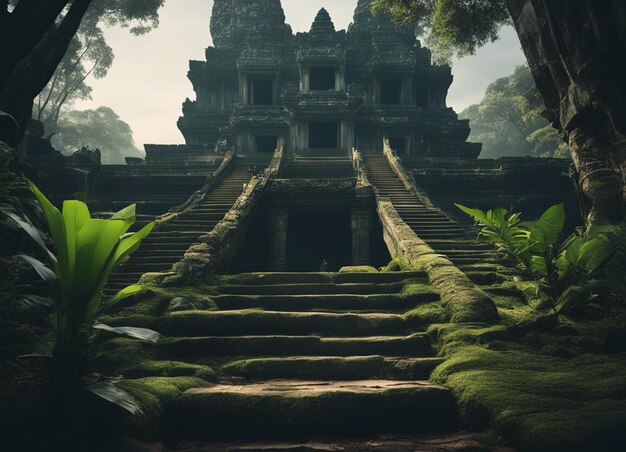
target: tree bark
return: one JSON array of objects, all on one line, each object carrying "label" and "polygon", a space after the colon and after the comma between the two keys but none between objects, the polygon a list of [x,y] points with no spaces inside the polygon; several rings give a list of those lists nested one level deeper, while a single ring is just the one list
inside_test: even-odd
[{"label": "tree bark", "polygon": [[587,227],[608,223],[618,223],[624,219],[624,188],[626,168],[626,3],[622,0],[507,0],[507,4],[532,73],[546,106],[544,114],[557,130],[564,141],[568,143],[575,168],[575,186],[579,188],[583,206],[587,206],[584,218]]},{"label": "tree bark", "polygon": [[[32,115],[33,101],[50,80],[68,48],[72,38],[78,30],[82,19],[93,0],[74,0],[58,28],[53,19],[48,26],[48,30],[24,58],[11,67],[10,76],[0,86],[0,111],[4,111],[12,115],[17,121],[21,129],[17,136],[18,142],[22,135],[24,127]],[[0,136],[0,141],[9,142],[9,138]],[[19,5],[26,0],[22,0]]]}]

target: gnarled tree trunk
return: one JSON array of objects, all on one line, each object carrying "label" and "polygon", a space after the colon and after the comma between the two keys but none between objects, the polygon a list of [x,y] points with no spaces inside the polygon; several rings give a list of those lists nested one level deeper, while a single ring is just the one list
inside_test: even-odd
[{"label": "gnarled tree trunk", "polygon": [[618,223],[624,219],[626,160],[626,2],[622,0],[507,0],[507,4],[535,81],[546,105],[545,115],[569,146],[575,170],[575,186],[579,189],[587,227],[607,223]]}]

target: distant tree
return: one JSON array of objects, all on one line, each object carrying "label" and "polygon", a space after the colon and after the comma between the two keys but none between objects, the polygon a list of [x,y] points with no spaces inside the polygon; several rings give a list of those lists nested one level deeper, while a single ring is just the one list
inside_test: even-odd
[{"label": "distant tree", "polygon": [[90,99],[92,90],[87,81],[87,77],[104,78],[112,64],[114,56],[112,49],[107,45],[101,27],[81,27],[79,31],[70,44],[66,53],[50,81],[34,101],[33,118],[42,122],[47,133],[52,133],[56,131],[56,126],[63,109],[71,108],[76,101]]},{"label": "distant tree", "polygon": [[528,66],[524,65],[516,68],[512,75],[498,79],[488,86],[484,97],[480,103],[469,107],[460,113],[461,117],[469,119],[472,132],[470,136],[471,141],[484,143],[481,158],[497,158],[503,156],[519,156],[532,155],[540,157],[568,157],[567,147],[558,136],[556,132],[541,115],[543,105]]},{"label": "distant tree", "polygon": [[131,32],[142,33],[158,24],[158,10],[165,0],[0,0],[0,111],[5,111],[16,119],[20,129],[17,137],[5,134],[0,136],[0,140],[12,144],[16,144],[33,110],[33,101],[51,80],[58,66],[63,59],[84,18],[109,26],[116,25],[130,28]]},{"label": "distant tree", "polygon": [[477,48],[497,38],[501,26],[512,23],[515,27],[532,73],[545,107],[543,114],[568,146],[575,168],[575,184],[583,208],[587,211],[586,222],[588,229],[597,224],[622,222],[624,218],[626,170],[626,59],[626,4],[623,0],[360,0],[370,2],[375,13],[388,13],[396,22],[420,24],[430,27],[430,33],[438,47],[461,56],[474,53]]},{"label": "distant tree", "polygon": [[101,151],[103,164],[125,164],[125,157],[143,157],[143,153],[136,147],[130,126],[125,122],[109,107],[102,106],[94,110],[75,110],[67,111],[60,119],[57,126],[57,132],[51,140],[55,148],[66,154],[70,154],[83,147],[97,148]]}]

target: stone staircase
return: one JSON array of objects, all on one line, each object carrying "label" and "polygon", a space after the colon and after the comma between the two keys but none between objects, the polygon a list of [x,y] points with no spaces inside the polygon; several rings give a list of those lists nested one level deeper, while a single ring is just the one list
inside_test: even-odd
[{"label": "stone staircase", "polygon": [[237,161],[233,167],[191,211],[185,213],[170,221],[157,231],[153,231],[143,242],[139,250],[133,254],[128,262],[118,268],[111,276],[105,290],[105,295],[111,295],[125,287],[136,282],[144,273],[166,271],[183,257],[184,253],[201,236],[211,231],[222,219],[243,191],[244,185],[250,180],[251,176],[248,171],[250,161]]},{"label": "stone staircase", "polygon": [[411,192],[406,189],[403,183],[393,170],[384,155],[363,154],[363,158],[369,182],[376,187],[380,195],[389,198],[400,216],[414,232],[437,252],[445,255],[456,265],[463,270],[469,270],[478,265],[493,264],[497,262],[492,248],[488,245],[477,242],[469,237],[466,230],[440,210],[424,205],[420,199]]},{"label": "stone staircase", "polygon": [[[157,328],[165,336],[158,345],[162,359],[174,359],[211,366],[220,373],[220,383],[188,390],[167,407],[166,421],[178,439],[194,438],[229,439],[313,438],[322,435],[358,435],[370,437],[384,433],[430,433],[451,431],[456,427],[457,413],[453,397],[447,389],[428,382],[429,374],[442,361],[434,356],[423,324],[404,313],[421,303],[437,301],[438,297],[426,284],[426,275],[416,272],[387,273],[282,273],[244,274],[220,277],[214,301],[219,310],[197,310],[168,313],[159,318]],[[402,293],[407,281],[423,290]]]}]

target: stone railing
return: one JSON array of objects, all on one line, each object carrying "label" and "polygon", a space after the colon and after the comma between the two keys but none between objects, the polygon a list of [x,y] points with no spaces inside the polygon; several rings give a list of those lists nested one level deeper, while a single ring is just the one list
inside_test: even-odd
[{"label": "stone railing", "polygon": [[377,189],[370,184],[365,171],[362,166],[363,162],[359,150],[353,149],[352,156],[354,166],[357,173],[357,191],[365,192],[373,190],[375,196],[378,215],[383,229],[384,239],[392,257],[407,263],[410,268],[426,272],[430,282],[440,293],[441,299],[451,315],[451,321],[456,323],[473,322],[496,323],[499,318],[495,305],[489,296],[479,288],[458,268],[446,257],[437,253],[408,226],[397,212],[390,199],[380,195]]},{"label": "stone railing", "polygon": [[440,293],[441,299],[451,315],[451,322],[458,323],[476,322],[487,323],[496,323],[499,318],[494,302],[487,294],[478,287],[458,268],[445,256],[437,253],[412,230],[402,219],[389,199],[377,194],[376,199],[378,214],[384,231],[384,239],[393,258],[398,258],[406,262],[410,268],[426,272],[430,282]]},{"label": "stone railing", "polygon": [[174,285],[190,283],[201,281],[228,265],[233,259],[245,239],[245,235],[255,209],[258,205],[268,181],[278,173],[283,160],[283,141],[279,140],[278,146],[270,163],[263,173],[252,178],[246,186],[243,192],[222,220],[207,234],[199,238],[196,244],[191,246],[180,261],[173,266],[172,273],[166,275],[161,284],[168,285]]},{"label": "stone railing", "polygon": [[366,172],[363,168],[363,161],[361,153],[356,148],[352,148],[352,161],[357,180],[356,186],[357,196],[361,193],[368,193],[375,189],[370,183]]},{"label": "stone railing", "polygon": [[204,197],[224,176],[232,166],[236,160],[235,150],[231,150],[226,153],[222,162],[218,168],[211,174],[207,178],[203,187],[195,192],[182,204],[172,208],[165,214],[158,218],[155,222],[155,226],[154,230],[158,230],[164,227],[164,225],[184,214],[192,210]]},{"label": "stone railing", "polygon": [[389,144],[389,140],[385,137],[383,148],[383,152],[387,159],[392,169],[400,179],[407,190],[411,191],[425,206],[433,208],[434,206],[427,195],[419,186],[410,172],[407,172],[401,162],[400,158],[395,155]]}]

